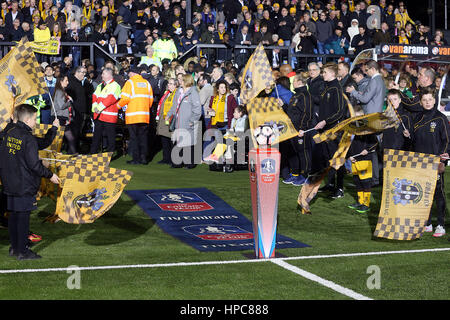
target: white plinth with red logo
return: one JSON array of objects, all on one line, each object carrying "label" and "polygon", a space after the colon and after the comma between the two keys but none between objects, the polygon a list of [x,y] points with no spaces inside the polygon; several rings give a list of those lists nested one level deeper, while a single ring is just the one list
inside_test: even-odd
[{"label": "white plinth with red logo", "polygon": [[268,147],[249,150],[249,164],[251,191],[253,219],[253,228],[255,248],[255,253],[257,258],[274,258],[275,252],[278,200],[279,176],[281,155],[277,149]]}]

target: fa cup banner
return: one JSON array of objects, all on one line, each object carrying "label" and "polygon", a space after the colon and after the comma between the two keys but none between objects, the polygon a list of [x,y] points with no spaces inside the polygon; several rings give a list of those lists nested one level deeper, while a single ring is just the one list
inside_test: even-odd
[{"label": "fa cup banner", "polygon": [[438,165],[440,161],[438,156],[427,154],[397,150],[387,149],[384,154],[383,192],[378,221],[374,234],[376,237],[399,240],[410,240],[419,238],[422,234],[430,213],[431,208],[438,175]]}]

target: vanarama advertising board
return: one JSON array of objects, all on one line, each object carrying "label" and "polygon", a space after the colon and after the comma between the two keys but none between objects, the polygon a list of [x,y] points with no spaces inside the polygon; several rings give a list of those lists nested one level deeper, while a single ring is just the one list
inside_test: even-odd
[{"label": "vanarama advertising board", "polygon": [[415,45],[403,44],[381,44],[378,49],[378,54],[399,54],[418,55],[435,56],[450,57],[450,47],[439,46],[431,45],[421,45],[413,44]]}]

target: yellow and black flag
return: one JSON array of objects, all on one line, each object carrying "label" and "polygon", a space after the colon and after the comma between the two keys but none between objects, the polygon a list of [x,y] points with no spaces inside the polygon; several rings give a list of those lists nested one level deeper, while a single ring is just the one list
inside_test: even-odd
[{"label": "yellow and black flag", "polygon": [[384,112],[374,113],[349,118],[344,120],[332,128],[320,134],[316,134],[313,138],[316,143],[337,139],[339,132],[347,132],[352,135],[364,135],[378,133],[386,129],[399,125],[399,119],[392,107],[388,107]]},{"label": "yellow and black flag", "polygon": [[247,112],[248,110],[250,128],[252,132],[260,125],[271,123],[275,123],[279,129],[279,138],[272,144],[275,144],[289,139],[298,135],[298,131],[296,130],[289,117],[279,105],[277,99],[272,97],[267,97],[263,98],[253,98],[247,105]]},{"label": "yellow and black flag", "polygon": [[275,82],[272,75],[272,70],[268,59],[266,53],[262,44],[259,44],[249,59],[244,69],[241,84],[241,99],[243,104],[247,104],[249,101],[258,96],[259,93],[266,88],[275,85]]},{"label": "yellow and black flag", "polygon": [[23,38],[0,62],[0,130],[5,127],[11,116],[14,106],[23,102],[30,97],[47,93],[47,87],[44,79],[44,75],[39,64],[36,59],[32,49],[27,39]]},{"label": "yellow and black flag", "polygon": [[56,207],[56,215],[61,219],[67,223],[74,224],[84,224],[93,222],[104,214],[114,205],[121,195],[126,185],[131,180],[132,172],[124,170],[107,167],[97,167],[90,165],[79,165],[65,164],[62,166],[67,166],[66,170],[66,176],[63,183],[61,195],[58,199]]},{"label": "yellow and black flag", "polygon": [[441,159],[437,156],[428,154],[398,150],[386,149],[384,154],[383,185],[382,200],[377,225],[374,234],[377,237],[398,240],[412,240],[418,238],[422,235],[428,219],[432,205],[438,174],[438,166]]},{"label": "yellow and black flag", "polygon": [[[62,147],[63,139],[64,135],[65,127],[58,127],[56,135],[54,139],[49,147],[47,147],[47,150],[50,151],[60,152]],[[39,138],[43,138],[47,134],[48,130],[52,128],[52,124],[36,124],[35,128],[33,130],[32,134],[37,137]]]}]

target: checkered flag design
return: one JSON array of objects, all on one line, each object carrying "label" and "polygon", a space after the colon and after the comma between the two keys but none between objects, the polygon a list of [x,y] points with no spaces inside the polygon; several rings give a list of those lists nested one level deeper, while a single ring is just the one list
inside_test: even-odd
[{"label": "checkered flag design", "polygon": [[268,59],[262,44],[260,44],[256,49],[248,61],[244,69],[243,76],[241,84],[241,101],[245,104],[254,98],[263,90],[268,87],[274,86],[275,82],[272,75],[272,70]]},{"label": "checkered flag design", "polygon": [[389,149],[385,149],[384,156],[384,166],[385,168],[389,162],[390,167],[395,168],[409,168],[414,169],[418,168],[425,169],[431,169],[437,171],[439,163],[439,157],[434,156],[427,154],[415,152],[406,151]]},{"label": "checkered flag design", "polygon": [[374,232],[374,236],[384,238],[395,240],[413,240],[421,237],[422,234],[426,225],[427,219],[415,219],[396,217],[397,218],[385,217],[379,217],[376,229]]},{"label": "checkered flag design", "polygon": [[[279,138],[273,143],[275,144],[289,139],[298,135],[298,132],[293,125],[291,120],[278,104],[277,99],[272,97],[268,97],[264,98],[257,98],[253,99],[247,104],[247,108],[249,116],[250,129],[254,132],[255,128],[261,125],[272,122],[278,125],[279,131]],[[254,141],[254,142],[256,146],[256,141]],[[252,137],[254,139],[253,134]]]},{"label": "checkered flag design", "polygon": [[272,113],[279,110],[279,107],[275,98],[259,98],[253,100],[248,103],[247,107],[249,115],[249,116],[257,114],[268,113]]},{"label": "checkered flag design", "polygon": [[[44,94],[47,92],[47,88],[46,83],[44,79],[44,75],[31,47],[29,42],[25,36],[13,50],[15,50],[13,57],[26,74],[27,78],[31,79],[35,82],[37,91],[36,95]],[[16,100],[16,104],[18,104],[25,100],[28,97],[22,96]]]},{"label": "checkered flag design", "polygon": [[0,61],[0,127],[2,130],[10,119],[14,106],[21,104],[29,98],[34,96],[44,94],[48,91],[42,70],[27,39],[23,38],[19,43],[8,52]]},{"label": "checkered flag design", "polygon": [[87,155],[79,155],[75,157],[74,157],[70,160],[76,163],[80,163],[80,162],[86,165],[101,166],[105,166],[105,167],[109,166],[113,153],[111,152],[104,152],[106,153],[102,153]]},{"label": "checkered flag design", "polygon": [[[63,188],[62,195],[58,200],[57,209],[57,214],[63,221],[73,224],[82,224],[91,223],[108,211],[115,203],[120,196],[124,188],[130,181],[133,173],[129,171],[108,167],[98,167],[90,165],[70,165],[68,170]],[[98,202],[92,198],[93,193],[95,195],[98,190],[102,190],[106,197],[102,197]],[[79,183],[88,185],[88,192],[84,191],[80,192]],[[101,205],[97,208],[96,203]]]},{"label": "checkered flag design", "polygon": [[338,148],[333,157],[329,162],[331,167],[332,167],[337,170],[338,169],[344,164],[346,160],[346,156],[351,144],[351,135],[347,133],[349,132],[344,132],[344,133],[339,143]]},{"label": "checkered flag design", "polygon": [[109,181],[113,182],[120,181],[126,184],[131,178],[132,173],[128,171],[114,168],[110,167],[97,166],[85,164],[79,165],[69,165],[67,169],[66,180],[74,179],[79,182],[84,183],[92,183],[99,179],[99,181]]},{"label": "checkered flag design", "polygon": [[[47,147],[47,150],[58,152],[61,150],[64,135],[65,127],[59,127],[57,130],[56,136],[49,147]],[[51,129],[52,125],[50,124],[37,124],[32,133],[35,136],[39,138],[44,138],[47,133],[49,129]]]}]

